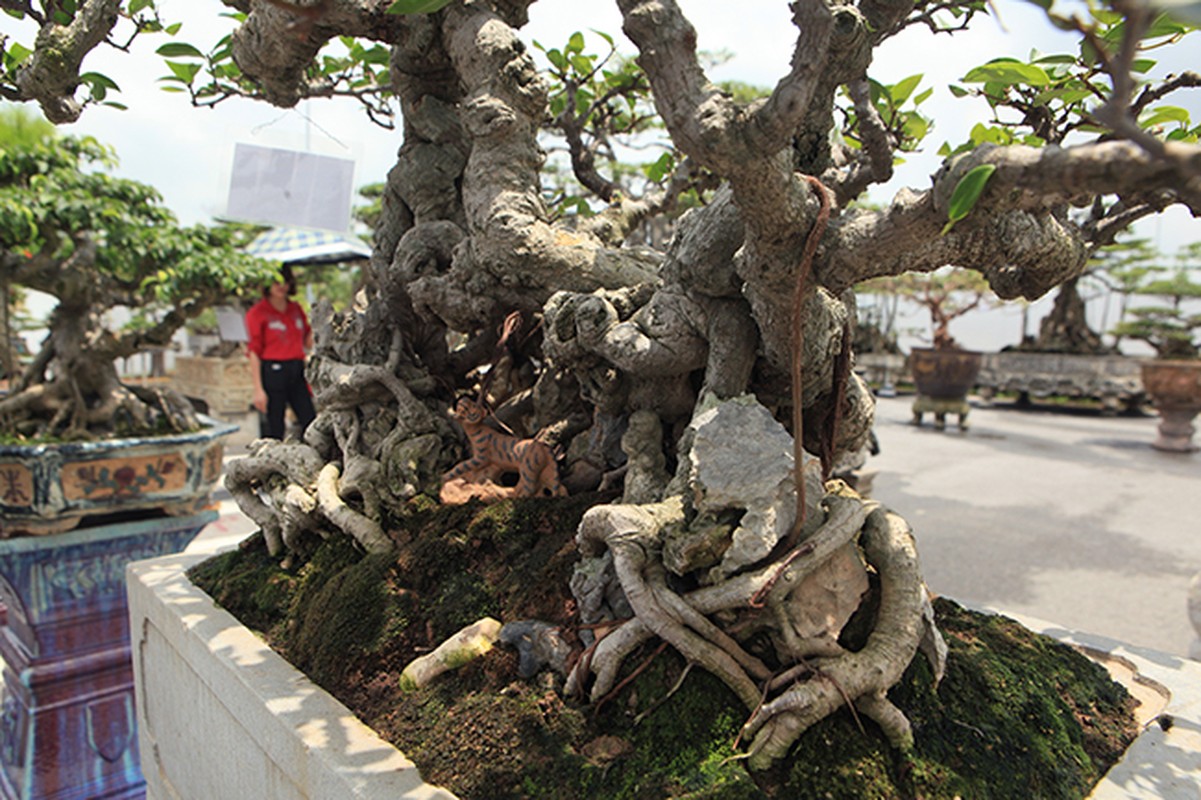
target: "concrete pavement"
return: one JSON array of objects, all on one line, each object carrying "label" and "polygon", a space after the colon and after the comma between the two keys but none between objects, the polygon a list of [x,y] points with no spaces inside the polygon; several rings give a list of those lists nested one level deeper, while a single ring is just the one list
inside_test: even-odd
[{"label": "concrete pavement", "polygon": [[[914,528],[925,577],[932,590],[965,604],[1039,618],[1062,626],[1177,655],[1188,655],[1196,637],[1187,617],[1187,585],[1201,567],[1201,454],[1168,454],[1151,449],[1157,417],[1117,417],[973,404],[967,432],[958,432],[951,419],[945,432],[934,431],[929,415],[921,428],[911,424],[912,396],[879,400],[876,430],[882,452],[868,460],[863,472],[872,479],[871,495],[904,516]],[[256,529],[221,489],[221,517],[203,531],[188,551],[208,552],[231,547]]]},{"label": "concrete pavement", "polygon": [[1151,449],[1158,417],[1119,417],[974,404],[968,419],[969,431],[959,432],[948,419],[947,431],[935,432],[928,415],[922,428],[911,424],[912,397],[880,398],[875,429],[882,449],[863,469],[872,476],[872,495],[905,517],[914,529],[925,578],[933,591],[965,604],[1032,616],[1067,627],[1178,655],[1188,655],[1196,635],[1187,618],[1188,583],[1201,568],[1201,454],[1169,454]]}]

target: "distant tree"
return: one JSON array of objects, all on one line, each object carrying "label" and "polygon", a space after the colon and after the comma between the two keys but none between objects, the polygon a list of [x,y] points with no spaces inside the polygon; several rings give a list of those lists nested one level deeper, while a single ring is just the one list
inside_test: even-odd
[{"label": "distant tree", "polygon": [[[52,129],[34,137],[6,138],[0,150],[0,285],[41,291],[58,299],[47,324],[49,332],[38,353],[0,402],[0,429],[6,436],[81,438],[195,428],[196,421],[188,402],[168,391],[122,384],[114,362],[150,347],[165,347],[176,329],[210,305],[271,280],[275,266],[240,253],[237,231],[180,226],[152,187],[111,176],[106,170],[116,163],[110,150],[89,138],[58,137]],[[104,314],[115,307],[135,308],[150,301],[166,310],[157,320],[122,331],[109,328]]]}]

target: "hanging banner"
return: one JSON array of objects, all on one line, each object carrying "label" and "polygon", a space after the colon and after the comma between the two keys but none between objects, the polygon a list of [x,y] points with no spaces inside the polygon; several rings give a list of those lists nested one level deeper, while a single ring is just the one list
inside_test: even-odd
[{"label": "hanging banner", "polygon": [[239,143],[235,147],[226,214],[227,219],[264,224],[283,225],[343,232],[350,230],[351,202],[353,194],[354,164],[352,160],[306,152]]}]

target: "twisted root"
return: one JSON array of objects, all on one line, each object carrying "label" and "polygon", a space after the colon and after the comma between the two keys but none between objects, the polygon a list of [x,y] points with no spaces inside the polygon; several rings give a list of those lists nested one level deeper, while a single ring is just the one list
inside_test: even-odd
[{"label": "twisted root", "polygon": [[753,769],[767,768],[775,760],[784,757],[804,731],[845,703],[845,696],[853,698],[858,708],[877,722],[895,747],[906,748],[912,746],[912,732],[902,713],[884,698],[886,691],[897,682],[916,651],[923,632],[922,608],[926,598],[918,571],[916,550],[909,527],[901,518],[880,508],[869,515],[860,538],[868,561],[880,575],[880,606],[876,624],[863,650],[823,661],[814,678],[797,684],[759,708],[743,727],[743,737],[754,737],[749,749],[749,766]]},{"label": "twisted root", "polygon": [[262,529],[270,555],[277,556],[285,549],[296,550],[304,530],[323,536],[328,535],[327,524],[351,536],[369,552],[387,552],[395,546],[376,521],[352,508],[344,502],[338,464],[325,462],[314,449],[306,445],[259,440],[248,457],[232,461],[227,468],[226,486],[243,512]]},{"label": "twisted root", "polygon": [[[940,676],[946,651],[928,613],[930,606],[918,571],[916,551],[908,525],[897,515],[852,496],[830,494],[825,498],[826,518],[810,538],[774,562],[717,584],[679,595],[668,587],[659,551],[661,529],[684,519],[679,499],[643,506],[603,506],[590,510],[583,520],[576,540],[585,556],[611,551],[616,575],[635,615],[596,643],[589,657],[578,662],[567,683],[581,694],[590,673],[595,677],[589,693],[594,702],[614,692],[622,662],[643,643],[655,636],[674,646],[692,664],[700,664],[721,679],[752,712],[739,738],[750,742],[747,754],[751,769],[762,769],[783,756],[810,726],[845,704],[877,722],[895,747],[911,747],[912,731],[902,712],[886,699],[886,691],[897,682],[921,644]],[[776,654],[780,663],[793,664],[814,650],[790,632],[788,601],[794,589],[858,536],[867,561],[880,575],[880,604],[874,628],[862,649],[852,653],[833,645],[817,649],[822,657],[772,675],[769,668],[708,617],[716,612],[738,612],[761,627],[774,625],[784,649]]]}]

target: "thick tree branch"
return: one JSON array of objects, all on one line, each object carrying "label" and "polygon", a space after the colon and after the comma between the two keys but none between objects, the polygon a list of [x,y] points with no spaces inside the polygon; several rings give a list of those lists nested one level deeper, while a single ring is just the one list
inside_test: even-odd
[{"label": "thick tree branch", "polygon": [[[887,211],[849,212],[833,226],[837,243],[831,247],[831,257],[819,267],[818,281],[836,291],[878,275],[895,275],[908,270],[929,271],[951,264],[980,270],[1001,297],[1037,298],[1064,280],[1081,273],[1091,251],[1103,241],[1092,241],[1062,216],[1068,204],[1111,193],[1134,199],[1151,198],[1162,209],[1166,195],[1187,206],[1195,215],[1201,213],[1201,146],[1166,143],[1163,158],[1156,158],[1131,142],[1113,141],[1068,148],[980,147],[935,176],[934,188],[924,193],[901,192]],[[943,236],[950,197],[961,176],[980,163],[997,167],[972,214]],[[1110,241],[1115,232],[1112,225],[1095,234]]]},{"label": "thick tree branch", "polygon": [[47,19],[40,27],[35,42],[34,51],[17,70],[15,81],[22,100],[36,100],[49,121],[59,124],[74,122],[82,111],[83,104],[73,98],[80,81],[80,69],[84,57],[107,37],[117,21],[122,0],[86,0],[81,3],[69,25],[60,25]]}]

